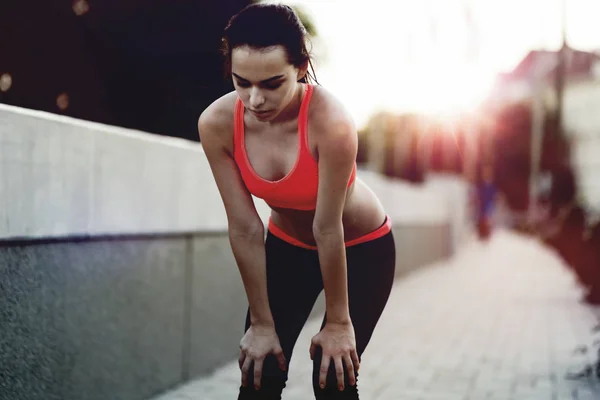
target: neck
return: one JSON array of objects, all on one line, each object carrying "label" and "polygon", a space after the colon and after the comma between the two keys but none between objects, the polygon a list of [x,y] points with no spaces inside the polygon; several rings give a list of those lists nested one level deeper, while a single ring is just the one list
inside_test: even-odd
[{"label": "neck", "polygon": [[278,116],[271,121],[267,122],[270,124],[278,124],[286,122],[294,119],[298,116],[300,109],[302,101],[302,96],[304,89],[304,85],[299,82],[296,82],[296,87],[294,90],[294,94],[291,100]]}]

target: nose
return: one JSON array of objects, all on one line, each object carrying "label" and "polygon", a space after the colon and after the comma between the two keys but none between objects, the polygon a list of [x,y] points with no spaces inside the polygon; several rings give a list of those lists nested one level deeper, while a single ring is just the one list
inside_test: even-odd
[{"label": "nose", "polygon": [[264,96],[258,88],[252,88],[250,92],[250,100],[249,100],[251,108],[257,110],[265,103],[265,98]]}]

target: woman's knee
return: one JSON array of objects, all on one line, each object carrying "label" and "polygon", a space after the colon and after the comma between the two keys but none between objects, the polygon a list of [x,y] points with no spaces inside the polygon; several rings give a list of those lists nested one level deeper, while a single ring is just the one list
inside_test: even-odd
[{"label": "woman's knee", "polygon": [[359,400],[357,385],[350,385],[347,376],[345,376],[345,382],[344,389],[340,390],[337,383],[337,379],[334,372],[329,371],[326,380],[326,384],[324,388],[320,388],[318,373],[313,378],[313,390],[316,400],[334,399],[343,400]]},{"label": "woman's knee", "polygon": [[258,391],[255,387],[253,364],[248,372],[246,386],[241,386],[238,400],[249,400],[254,399],[277,400],[281,399],[281,394],[286,384],[288,376],[287,372],[280,369],[274,356],[270,355],[265,358],[260,384]]},{"label": "woman's knee", "polygon": [[[314,394],[317,400],[324,399],[338,399],[343,400],[358,399],[357,385],[350,385],[349,380],[349,376],[346,370],[345,364],[343,362],[344,374],[344,390],[340,391],[339,388],[335,367],[333,361],[330,363],[326,377],[326,383],[324,388],[320,388],[320,369],[322,356],[321,349],[317,348],[315,352],[315,357],[313,363],[313,370],[312,381]],[[358,380],[358,372],[355,371],[356,380]]]},{"label": "woman's knee", "polygon": [[267,378],[262,380],[262,383],[260,389],[255,389],[254,385],[241,386],[239,393],[238,400],[281,400],[281,395],[286,383],[279,379]]}]

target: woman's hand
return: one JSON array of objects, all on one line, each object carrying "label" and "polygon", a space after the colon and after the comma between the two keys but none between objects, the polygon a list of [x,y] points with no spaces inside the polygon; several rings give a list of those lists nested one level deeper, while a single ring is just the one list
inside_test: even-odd
[{"label": "woman's hand", "polygon": [[359,358],[356,349],[356,345],[354,329],[351,322],[343,323],[339,323],[327,322],[323,329],[316,335],[312,338],[310,350],[311,359],[314,359],[315,351],[318,346],[322,348],[322,357],[320,369],[319,382],[321,388],[325,388],[327,373],[332,359],[334,361],[339,391],[344,390],[344,372],[342,360],[345,363],[350,385],[354,386],[356,382],[355,373],[359,368]]},{"label": "woman's hand", "polygon": [[286,369],[286,360],[276,332],[274,326],[262,325],[251,325],[241,340],[240,345],[241,353],[239,359],[239,364],[242,374],[242,386],[246,386],[247,382],[248,372],[254,361],[254,385],[256,390],[260,389],[263,364],[265,357],[269,354],[274,354],[278,361],[280,367],[284,372]]}]

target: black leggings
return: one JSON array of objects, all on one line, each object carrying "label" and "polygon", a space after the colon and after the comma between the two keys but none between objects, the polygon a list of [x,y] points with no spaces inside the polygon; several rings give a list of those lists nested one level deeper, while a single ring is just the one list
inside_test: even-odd
[{"label": "black leggings", "polygon": [[[290,244],[268,232],[265,245],[267,258],[267,286],[269,301],[276,330],[289,367],[293,348],[318,296],[323,289],[323,283],[317,251],[301,248]],[[350,317],[355,331],[357,351],[360,358],[370,340],[375,327],[386,305],[393,284],[395,268],[395,246],[392,231],[379,238],[346,248],[349,304]],[[279,400],[289,374],[280,369],[274,356],[270,355],[264,360],[261,387],[258,391],[254,389],[252,368],[250,369],[246,387],[240,387],[238,400],[258,399],[263,400]],[[325,389],[321,389],[318,382],[321,359],[320,347],[315,353],[312,380],[315,399],[359,399],[357,386],[350,386],[345,372],[345,390],[339,391],[333,361],[330,365]],[[250,327],[249,311],[246,318],[245,330]],[[324,317],[321,329],[326,321]]]}]

